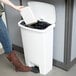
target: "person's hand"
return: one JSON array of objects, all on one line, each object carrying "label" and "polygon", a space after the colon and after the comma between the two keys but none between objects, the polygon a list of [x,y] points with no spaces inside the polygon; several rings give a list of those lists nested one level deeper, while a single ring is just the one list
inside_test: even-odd
[{"label": "person's hand", "polygon": [[20,13],[21,11],[24,7],[25,6],[15,6],[15,9],[19,11]]},{"label": "person's hand", "polygon": [[24,6],[19,6],[12,3],[11,0],[0,0],[0,2],[1,2],[8,5],[17,10],[19,11],[23,10],[21,9],[24,8]]}]

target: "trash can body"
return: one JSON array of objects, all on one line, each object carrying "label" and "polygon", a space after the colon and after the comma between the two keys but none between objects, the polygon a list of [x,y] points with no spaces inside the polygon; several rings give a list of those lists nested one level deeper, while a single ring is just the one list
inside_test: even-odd
[{"label": "trash can body", "polygon": [[20,24],[22,21],[23,23],[23,20],[19,22],[19,25],[21,28],[22,41],[23,43],[24,50],[26,65],[29,66],[35,66],[35,65],[39,67],[41,75],[42,74],[47,74],[51,69],[52,71],[52,67],[53,53],[53,30],[55,26],[55,24],[49,26],[45,29],[44,30],[34,29],[27,27],[24,26]]},{"label": "trash can body", "polygon": [[[24,21],[22,19],[18,24],[21,30],[22,39],[24,51],[26,65],[29,66],[38,66],[40,71],[40,74],[46,75],[51,69],[52,71],[53,56],[53,33],[55,25],[55,16],[56,18],[55,13],[55,7],[52,5],[45,3],[39,2],[41,3],[37,2],[30,2],[28,3],[31,8],[33,11],[35,15],[38,20],[42,20],[51,24],[51,25],[46,28],[41,30],[39,29],[30,28],[22,25],[21,23]],[[36,10],[38,9],[40,8],[40,10]],[[39,5],[40,3],[40,7]],[[44,9],[45,8],[47,9]]]}]

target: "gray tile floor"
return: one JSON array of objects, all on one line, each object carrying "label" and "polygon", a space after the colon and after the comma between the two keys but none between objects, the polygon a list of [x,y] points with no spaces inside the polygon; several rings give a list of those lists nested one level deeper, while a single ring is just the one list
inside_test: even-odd
[{"label": "gray tile floor", "polygon": [[[31,72],[15,72],[14,68],[10,63],[5,57],[4,55],[0,55],[0,76],[44,76],[40,74],[36,74]],[[76,76],[76,65],[74,65],[69,71],[65,71],[61,69],[54,66],[53,65],[53,70],[49,72],[46,76]],[[19,54],[21,53],[18,53],[19,58],[23,61],[24,61],[23,58],[24,57]]]}]

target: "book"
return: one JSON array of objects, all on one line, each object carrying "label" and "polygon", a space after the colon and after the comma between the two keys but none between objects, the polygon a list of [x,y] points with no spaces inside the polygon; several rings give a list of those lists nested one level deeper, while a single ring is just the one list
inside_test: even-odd
[{"label": "book", "polygon": [[37,22],[37,20],[32,10],[29,6],[25,7],[21,10],[21,12],[20,13],[23,19],[27,26],[28,25],[33,24]]}]

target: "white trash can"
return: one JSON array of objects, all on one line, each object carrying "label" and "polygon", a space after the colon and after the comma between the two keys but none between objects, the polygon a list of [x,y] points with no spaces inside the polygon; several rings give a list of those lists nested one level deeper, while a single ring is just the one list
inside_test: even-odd
[{"label": "white trash can", "polygon": [[[51,25],[44,29],[43,30],[30,28],[22,25],[21,23],[24,21],[22,19],[18,24],[21,30],[22,39],[24,51],[25,59],[27,67],[28,66],[38,66],[40,71],[40,74],[46,75],[51,69],[52,71],[53,56],[53,32],[55,25],[55,7],[52,5],[46,3],[38,2],[30,1],[32,2],[27,2],[30,4],[28,5],[32,7],[32,5],[34,6],[36,3],[36,8],[37,10],[37,5],[39,10],[39,8],[41,8],[41,12],[40,10],[38,15],[38,10],[36,12],[35,8],[34,10],[35,6],[34,8],[33,6],[33,11],[34,13],[38,18],[38,20],[42,19],[42,20],[51,24]],[[44,7],[43,9],[42,10],[41,6]],[[46,7],[46,9],[44,9],[44,8]],[[45,10],[49,9],[48,10],[48,11]],[[54,18],[53,19],[53,20],[50,19]],[[49,12],[49,17],[48,15]],[[48,18],[45,17],[47,16]],[[35,10],[35,13],[34,11]]]}]

